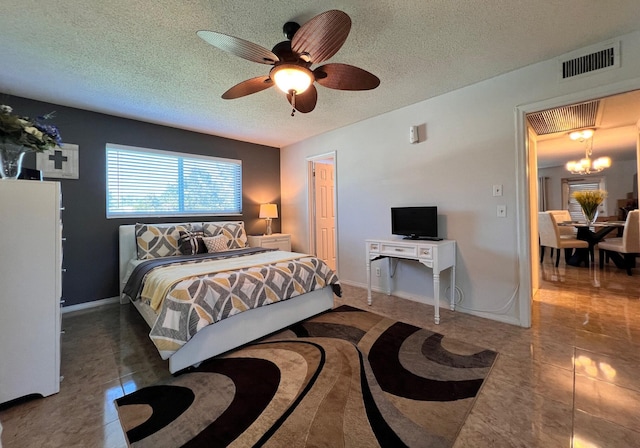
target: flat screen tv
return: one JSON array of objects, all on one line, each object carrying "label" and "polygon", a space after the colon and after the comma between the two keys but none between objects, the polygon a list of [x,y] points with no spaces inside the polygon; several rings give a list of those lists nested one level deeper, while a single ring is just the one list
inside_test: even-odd
[{"label": "flat screen tv", "polygon": [[392,234],[402,236],[406,239],[442,240],[438,236],[437,213],[437,206],[420,206],[418,207],[391,207],[391,220]]}]

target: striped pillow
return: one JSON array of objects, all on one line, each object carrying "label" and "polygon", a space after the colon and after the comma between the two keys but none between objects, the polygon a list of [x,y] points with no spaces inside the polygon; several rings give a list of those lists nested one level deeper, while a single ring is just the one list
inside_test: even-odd
[{"label": "striped pillow", "polygon": [[196,254],[207,253],[207,248],[203,240],[204,233],[201,231],[180,231],[179,246],[181,254],[186,255],[192,255]]}]

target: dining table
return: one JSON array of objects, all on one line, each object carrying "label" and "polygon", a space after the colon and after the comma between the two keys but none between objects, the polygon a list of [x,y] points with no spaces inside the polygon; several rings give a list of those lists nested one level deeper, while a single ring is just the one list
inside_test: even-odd
[{"label": "dining table", "polygon": [[608,235],[612,232],[617,230],[617,236],[621,236],[626,221],[606,221],[591,223],[583,221],[564,221],[557,224],[560,226],[574,226],[577,230],[576,238],[588,242],[589,247],[583,249],[579,248],[574,250],[573,254],[567,259],[567,264],[573,266],[583,266],[588,267],[590,263],[594,261],[595,246],[604,239]]}]

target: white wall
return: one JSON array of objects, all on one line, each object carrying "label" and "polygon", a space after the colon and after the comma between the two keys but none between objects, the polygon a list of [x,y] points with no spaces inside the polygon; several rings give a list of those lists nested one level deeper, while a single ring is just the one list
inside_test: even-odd
[{"label": "white wall", "polygon": [[[516,324],[520,322],[517,301],[512,300],[519,286],[519,263],[530,263],[528,259],[518,260],[516,207],[526,207],[518,202],[516,188],[522,180],[516,177],[516,143],[515,106],[582,92],[628,79],[635,79],[640,71],[640,32],[623,37],[623,67],[569,82],[559,82],[557,61],[552,60],[530,66],[399,110],[314,137],[281,149],[282,222],[283,232],[292,233],[294,250],[308,251],[306,157],[336,150],[337,176],[339,275],[343,283],[365,286],[365,239],[372,237],[390,237],[390,207],[404,205],[438,205],[440,236],[458,240],[456,281],[463,295],[461,310]],[[427,302],[433,297],[433,286],[425,268],[408,262],[398,268],[396,294]],[[413,145],[408,141],[409,126],[426,124],[426,140]],[[493,184],[503,184],[504,197],[492,197]],[[507,205],[507,218],[496,218],[497,204]],[[382,80],[381,89],[394,80]],[[352,95],[376,94],[358,91]]]},{"label": "white wall", "polygon": [[[608,196],[606,200],[606,212],[605,216],[618,216],[617,200],[622,200],[627,198],[627,194],[633,192],[634,176],[637,171],[635,158],[634,160],[617,161],[613,161],[611,167],[599,173],[589,176],[581,176],[587,178],[592,177],[605,179],[606,189]],[[538,175],[548,177],[547,184],[549,205],[548,210],[564,209],[562,202],[562,179],[567,178],[575,178],[580,176],[571,175],[564,167],[551,167],[538,170]]]}]

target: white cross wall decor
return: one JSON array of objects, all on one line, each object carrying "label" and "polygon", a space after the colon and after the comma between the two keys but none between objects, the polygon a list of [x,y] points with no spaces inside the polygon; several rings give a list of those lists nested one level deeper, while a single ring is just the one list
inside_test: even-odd
[{"label": "white cross wall decor", "polygon": [[36,154],[37,169],[42,171],[44,178],[54,178],[79,179],[79,146],[74,144],[64,143],[62,147],[40,152]]}]

